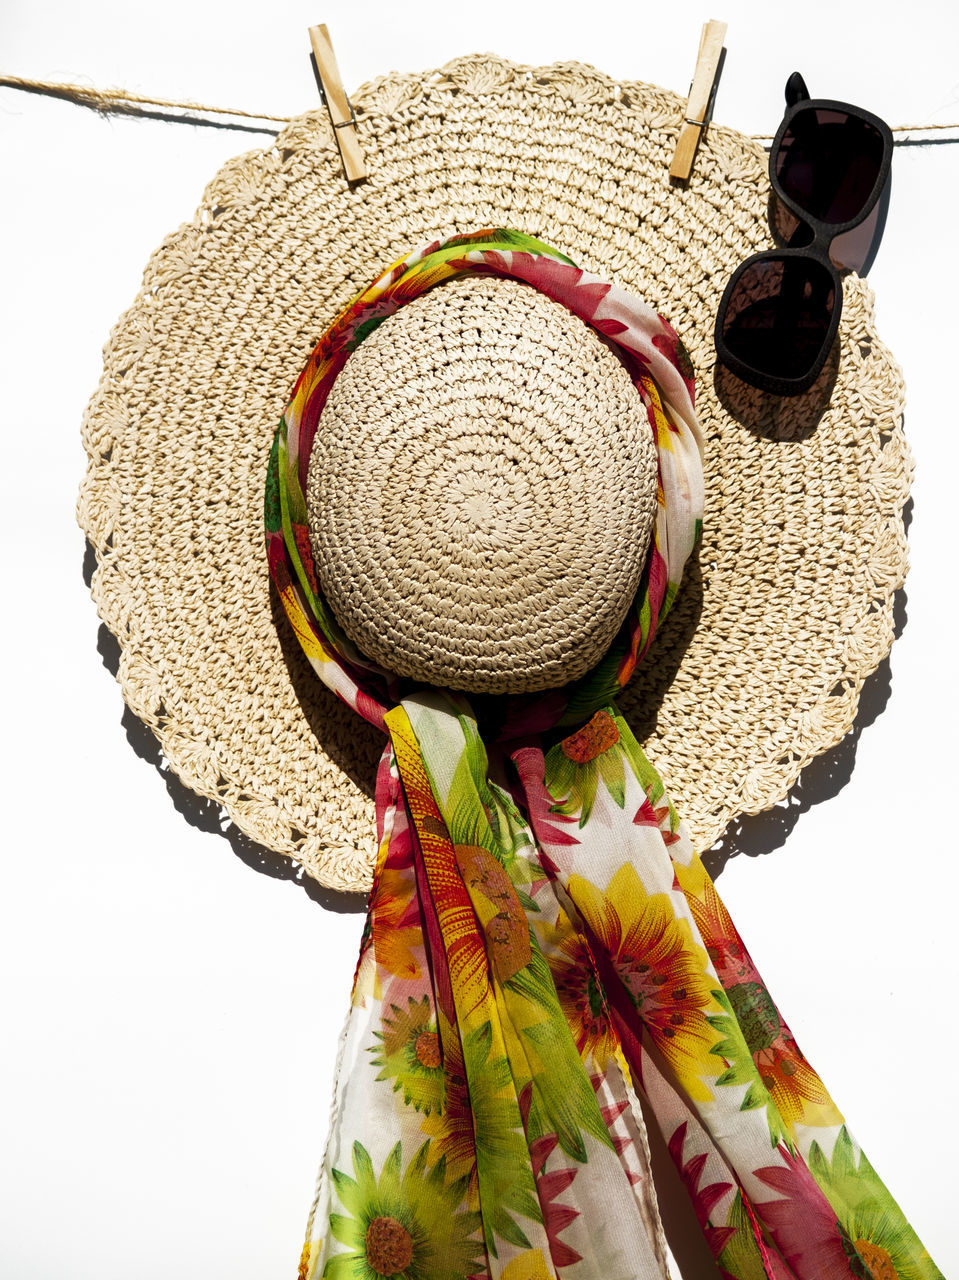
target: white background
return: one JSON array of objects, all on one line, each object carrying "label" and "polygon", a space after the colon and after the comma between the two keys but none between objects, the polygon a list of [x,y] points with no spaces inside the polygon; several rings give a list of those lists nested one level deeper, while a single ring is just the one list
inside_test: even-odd
[{"label": "white background", "polygon": [[[326,1127],[334,1045],[345,1010],[362,922],[362,904],[305,888],[267,852],[249,847],[159,768],[150,738],[124,710],[82,574],[84,542],[72,515],[83,468],[79,417],[99,378],[101,343],[134,294],[150,251],[195,209],[206,183],[228,156],[270,143],[269,136],[169,123],[108,118],[56,100],[0,89],[2,441],[5,600],[0,640],[4,678],[3,815],[0,1275],[16,1280],[274,1280],[293,1276]],[[945,1274],[959,1274],[954,1113],[957,1102],[956,769],[955,511],[959,141],[897,148],[890,222],[872,277],[880,332],[906,370],[906,428],[918,465],[910,536],[912,565],[891,660],[868,685],[855,735],[808,771],[786,807],[736,828],[713,860],[724,897],[794,1031]],[[861,103],[894,124],[959,120],[958,21],[953,3],[805,3],[801,6],[725,2],[720,13],[669,3],[449,5],[419,3],[166,0],[160,7],[99,0],[6,0],[0,19],[0,71],[290,115],[317,105],[306,31],[317,20],[329,23],[347,90],[388,70],[424,70],[464,53],[489,50],[532,65],[577,58],[614,75],[687,91],[703,20],[726,18],[728,55],[715,118],[748,132],[772,133],[782,113],[785,77],[800,68],[813,94]],[[680,1218],[672,1240],[686,1280],[710,1277]]]}]

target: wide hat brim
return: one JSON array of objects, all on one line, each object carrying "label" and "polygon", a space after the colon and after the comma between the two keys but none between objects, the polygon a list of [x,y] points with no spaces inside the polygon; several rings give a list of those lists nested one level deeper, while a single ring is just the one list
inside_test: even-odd
[{"label": "wide hat brim", "polygon": [[79,502],[79,520],[97,554],[92,593],[121,650],[118,676],[127,704],[154,730],[172,770],[196,793],[220,803],[245,835],[296,861],[328,888],[362,890],[370,885],[375,856],[374,774],[383,736],[330,694],[308,665],[271,591],[263,546],[263,486],[271,439],[295,378],[335,312],[383,268],[423,240],[486,226],[510,226],[544,239],[584,267],[643,297],[672,321],[691,353],[697,376],[697,410],[706,435],[704,533],[673,609],[620,704],[702,850],[735,818],[774,806],[810,760],[835,745],[852,727],[863,682],[888,652],[893,633],[893,599],[906,567],[903,513],[912,468],[901,428],[903,390],[899,370],[875,332],[871,294],[859,278],[846,278],[839,341],[819,380],[807,395],[784,401],[745,387],[716,364],[711,329],[730,272],[748,255],[769,246],[766,157],[756,142],[714,123],[701,143],[689,187],[671,186],[667,172],[686,106],[677,96],[639,83],[618,83],[581,64],[528,69],[488,55],[458,59],[437,72],[386,75],[352,95],[370,178],[352,190],[345,182],[328,118],[321,110],[295,119],[267,149],[240,156],[214,177],[193,222],[171,235],[150,259],[138,298],[114,329],[83,430],[90,463]]}]

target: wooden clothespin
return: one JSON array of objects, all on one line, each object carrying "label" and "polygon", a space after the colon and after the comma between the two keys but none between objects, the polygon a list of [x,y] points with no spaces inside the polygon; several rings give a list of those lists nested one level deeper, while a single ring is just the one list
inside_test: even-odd
[{"label": "wooden clothespin", "polygon": [[355,114],[351,104],[345,93],[326,24],[319,24],[309,28],[309,32],[317,74],[323,98],[329,112],[347,180],[351,183],[363,180],[368,176],[363,154],[357,135]]},{"label": "wooden clothespin", "polygon": [[685,182],[690,177],[697,148],[702,134],[711,116],[713,102],[725,51],[723,47],[727,26],[724,22],[710,20],[703,26],[695,70],[688,99],[684,124],[679,137],[669,173],[670,178]]}]

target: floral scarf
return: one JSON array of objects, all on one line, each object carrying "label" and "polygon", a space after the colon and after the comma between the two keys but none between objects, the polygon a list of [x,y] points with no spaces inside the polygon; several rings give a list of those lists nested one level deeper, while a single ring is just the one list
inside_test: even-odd
[{"label": "floral scarf", "polygon": [[[433,242],[402,258],[344,309],[318,344],[294,389],[270,453],[265,508],[267,552],[272,578],[312,667],[337,695],[388,735],[376,781],[378,856],[347,1021],[341,1039],[330,1131],[300,1266],[304,1280],[665,1280],[666,1248],[653,1188],[643,1111],[657,1123],[721,1275],[734,1280],[927,1280],[941,1275],[866,1158],[779,1013],[654,771],[614,703],[672,603],[700,530],[703,498],[701,447],[688,356],[671,327],[642,301],[582,271],[551,247],[515,231],[490,230]],[[635,602],[608,654],[588,675],[559,691],[501,698],[493,729],[461,694],[401,681],[357,652],[322,597],[311,552],[305,496],[310,449],[329,390],[348,356],[389,314],[442,281],[469,272],[522,280],[562,304],[614,344],[644,405],[658,451],[659,499],[653,541]]]}]

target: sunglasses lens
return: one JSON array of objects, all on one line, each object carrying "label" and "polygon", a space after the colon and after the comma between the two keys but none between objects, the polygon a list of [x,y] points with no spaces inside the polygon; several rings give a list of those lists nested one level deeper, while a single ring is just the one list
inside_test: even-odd
[{"label": "sunglasses lens", "polygon": [[855,271],[866,276],[871,266],[883,235],[889,203],[890,187],[890,177],[888,175],[880,197],[863,222],[834,238],[829,246],[829,256],[837,267]]},{"label": "sunglasses lens", "polygon": [[826,343],[836,299],[833,278],[825,266],[812,258],[768,256],[741,267],[731,282],[723,319],[722,334],[729,351],[744,365],[758,373],[785,380],[803,379],[813,369]]},{"label": "sunglasses lens", "polygon": [[783,136],[776,158],[776,176],[785,193],[798,205],[819,221],[829,224],[842,224],[858,217],[873,194],[883,162],[885,143],[881,132],[868,121],[844,111],[810,107],[796,112]]}]

